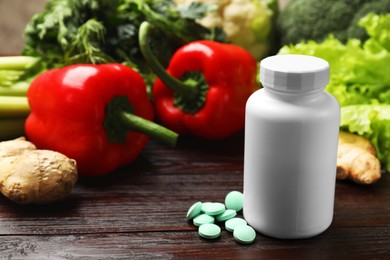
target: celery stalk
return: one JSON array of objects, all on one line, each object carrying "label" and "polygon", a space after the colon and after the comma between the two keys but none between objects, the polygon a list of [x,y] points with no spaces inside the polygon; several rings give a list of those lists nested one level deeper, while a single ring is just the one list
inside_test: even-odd
[{"label": "celery stalk", "polygon": [[29,81],[20,81],[7,87],[0,86],[0,96],[26,96],[27,91],[29,87],[30,83]]},{"label": "celery stalk", "polygon": [[2,82],[4,86],[5,85],[10,85],[14,82],[13,81],[20,79],[19,78],[24,72],[20,70],[0,70],[0,82]]},{"label": "celery stalk", "polygon": [[0,96],[0,121],[2,121],[4,117],[8,118],[17,116],[21,117],[25,117],[29,114],[30,110],[28,102],[27,97],[7,96]]},{"label": "celery stalk", "polygon": [[29,68],[37,62],[40,58],[28,56],[2,56],[4,57],[0,57],[0,70],[25,70]]},{"label": "celery stalk", "polygon": [[27,56],[4,56],[0,58],[0,87],[10,87],[19,81],[25,81],[27,76],[31,73],[35,74],[35,72],[31,72],[32,68],[36,65],[40,58]]}]

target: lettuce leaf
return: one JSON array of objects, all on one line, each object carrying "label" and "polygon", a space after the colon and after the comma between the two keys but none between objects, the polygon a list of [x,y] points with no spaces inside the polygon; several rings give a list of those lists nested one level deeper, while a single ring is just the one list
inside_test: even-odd
[{"label": "lettuce leaf", "polygon": [[390,105],[382,104],[377,105],[352,105],[341,107],[341,129],[351,132],[353,132],[366,137],[371,140],[372,143],[375,147],[379,160],[386,163],[385,166],[386,171],[390,172]]},{"label": "lettuce leaf", "polygon": [[331,36],[321,43],[317,43],[313,41],[302,43],[292,46],[285,46],[279,52],[280,54],[289,53],[303,54],[315,56],[327,60],[330,65],[330,82],[326,89],[337,98],[341,106],[355,104],[365,104],[390,103],[390,53],[376,41],[370,39],[363,44],[359,40],[351,39],[344,45],[332,36]]},{"label": "lettuce leaf", "polygon": [[368,137],[375,147],[379,158],[386,169],[390,173],[390,14],[381,15],[369,14],[359,21],[359,25],[365,28],[369,36],[365,42],[355,39],[350,39],[344,44],[331,35],[321,43],[313,41],[302,42],[295,45],[285,46],[279,50],[279,54],[303,54],[315,56],[325,59],[330,63],[330,80],[326,90],[337,98],[341,106],[341,128],[364,136]]}]

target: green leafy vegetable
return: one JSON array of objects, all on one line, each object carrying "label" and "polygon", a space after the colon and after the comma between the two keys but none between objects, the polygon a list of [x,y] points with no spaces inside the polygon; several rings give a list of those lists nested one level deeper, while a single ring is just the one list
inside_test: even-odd
[{"label": "green leafy vegetable", "polygon": [[199,2],[191,2],[190,5],[186,6],[184,6],[178,9],[182,17],[188,18],[191,19],[199,19],[204,17],[209,9],[209,7]]},{"label": "green leafy vegetable", "polygon": [[174,51],[183,44],[195,40],[202,39],[225,40],[222,30],[217,33],[198,24],[194,20],[204,15],[204,6],[200,4],[190,6],[186,9],[179,11],[171,0],[114,0],[110,1],[102,0],[50,0],[43,11],[35,15],[25,29],[26,44],[22,55],[43,57],[47,68],[59,67],[70,64],[81,63],[96,63],[119,62],[129,65],[141,73],[147,83],[154,82],[153,74],[146,64],[139,48],[138,39],[138,30],[141,23],[146,20],[153,24],[157,28],[157,32],[152,39],[151,46],[162,64],[167,64]]},{"label": "green leafy vegetable", "polygon": [[320,43],[314,41],[302,42],[295,45],[285,46],[279,51],[280,54],[291,53],[304,54],[316,56],[327,60],[330,64],[331,71],[329,84],[325,89],[335,96],[342,107],[341,112],[341,127],[351,132],[354,132],[368,137],[375,146],[379,157],[385,166],[387,171],[390,171],[390,64],[390,14],[382,15],[369,14],[359,21],[359,25],[363,26],[370,37],[364,43],[357,39],[350,39],[344,44],[332,36],[329,37]]},{"label": "green leafy vegetable", "polygon": [[376,149],[378,158],[382,161],[386,163],[386,169],[389,173],[390,171],[390,105],[381,104],[383,105],[354,105],[346,106],[341,108],[341,128],[345,130],[359,134],[369,138]]},{"label": "green leafy vegetable", "polygon": [[324,40],[329,34],[333,34],[339,41],[345,42],[351,38],[356,38],[362,40],[366,40],[368,36],[364,29],[358,26],[358,21],[369,13],[384,14],[390,12],[390,1],[386,0],[296,0],[289,0],[286,6],[282,10],[277,18],[277,27],[279,31],[280,39],[282,44],[295,44],[301,41],[314,40],[318,42]]}]

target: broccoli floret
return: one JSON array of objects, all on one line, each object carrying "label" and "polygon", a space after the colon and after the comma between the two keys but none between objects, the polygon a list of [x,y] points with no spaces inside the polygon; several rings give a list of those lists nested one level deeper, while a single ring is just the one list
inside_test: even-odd
[{"label": "broccoli floret", "polygon": [[371,12],[378,14],[382,14],[390,12],[390,0],[290,0],[286,6],[279,14],[277,21],[277,28],[281,45],[291,44],[295,44],[301,41],[312,40],[320,42],[326,38],[329,34],[333,34],[336,38],[343,42],[350,38],[357,38],[364,41],[367,37],[366,32],[357,23],[362,17]]}]

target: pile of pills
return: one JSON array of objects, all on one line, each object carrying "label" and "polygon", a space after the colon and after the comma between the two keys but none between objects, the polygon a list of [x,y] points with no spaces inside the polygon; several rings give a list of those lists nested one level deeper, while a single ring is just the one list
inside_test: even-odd
[{"label": "pile of pills", "polygon": [[233,233],[235,240],[241,243],[246,244],[252,243],[256,237],[256,232],[252,227],[248,226],[246,221],[242,218],[236,217],[238,212],[243,208],[243,194],[238,191],[231,191],[226,195],[225,204],[218,202],[196,202],[188,210],[186,217],[188,221],[192,221],[195,226],[199,227],[198,232],[201,237],[208,239],[214,239],[220,237],[221,233],[221,227],[215,223],[218,222],[220,223],[225,222],[225,229],[228,231]]}]

